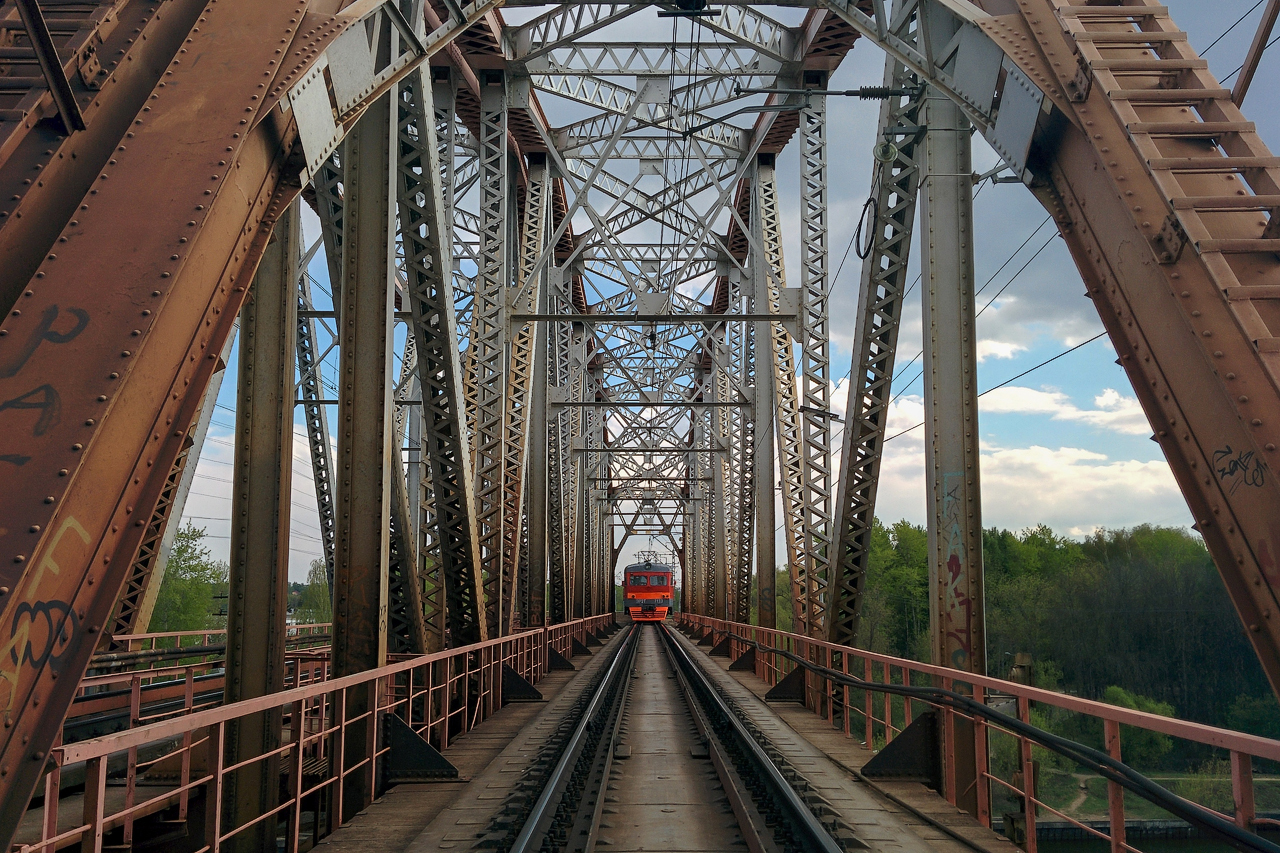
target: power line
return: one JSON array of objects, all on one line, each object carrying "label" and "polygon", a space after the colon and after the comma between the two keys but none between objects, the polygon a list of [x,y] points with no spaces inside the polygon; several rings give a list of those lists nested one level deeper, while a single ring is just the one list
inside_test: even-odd
[{"label": "power line", "polygon": [[[1224,84],[1241,71],[1244,67],[1244,62],[1242,64],[1220,81]],[[1280,41],[1280,36],[1277,36],[1264,46],[1263,52]],[[1258,60],[1261,61],[1261,53]]]},{"label": "power line", "polygon": [[1264,0],[1258,0],[1253,6],[1242,15],[1202,51],[1200,51],[1201,58],[1206,54],[1250,15],[1266,1]]},{"label": "power line", "polygon": [[[982,392],[977,397],[981,397],[993,391],[1006,386],[1030,373],[1043,367],[1101,338],[1106,334],[1105,330],[1093,337],[1062,352]],[[926,424],[925,422],[921,422],[886,439],[885,443],[910,432]]]}]

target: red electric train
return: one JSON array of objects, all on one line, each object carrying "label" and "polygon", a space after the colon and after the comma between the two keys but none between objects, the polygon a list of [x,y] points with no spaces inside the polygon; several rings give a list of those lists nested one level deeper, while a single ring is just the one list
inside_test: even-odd
[{"label": "red electric train", "polygon": [[672,567],[649,561],[626,566],[624,570],[623,585],[624,608],[634,622],[649,622],[664,621],[673,607],[673,571]]}]

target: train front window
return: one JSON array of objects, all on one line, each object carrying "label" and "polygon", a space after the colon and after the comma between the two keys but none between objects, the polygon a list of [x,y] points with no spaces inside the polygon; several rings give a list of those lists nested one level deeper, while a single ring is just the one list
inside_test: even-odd
[{"label": "train front window", "polygon": [[652,575],[650,578],[650,585],[657,586],[665,586],[667,583],[666,576],[662,575]]},{"label": "train front window", "polygon": [[647,586],[648,584],[646,575],[635,574],[631,576],[631,586]]}]

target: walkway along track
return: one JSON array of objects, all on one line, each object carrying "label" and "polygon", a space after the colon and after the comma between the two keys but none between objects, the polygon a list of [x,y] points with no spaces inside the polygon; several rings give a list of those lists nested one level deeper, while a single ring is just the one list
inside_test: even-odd
[{"label": "walkway along track", "polygon": [[746,849],[756,853],[791,851],[840,851],[864,847],[846,825],[830,816],[817,797],[802,795],[777,767],[731,705],[664,624],[649,628],[636,624],[604,675],[566,748],[510,847],[511,852],[546,851],[642,850],[715,851]]}]

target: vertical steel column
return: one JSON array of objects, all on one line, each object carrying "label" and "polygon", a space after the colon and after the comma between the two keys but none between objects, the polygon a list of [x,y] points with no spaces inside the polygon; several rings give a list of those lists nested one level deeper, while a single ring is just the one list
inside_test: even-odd
[{"label": "vertical steel column", "polygon": [[[433,103],[434,95],[452,96],[446,82],[432,87],[423,68],[407,76],[398,89],[399,156],[396,175],[396,195],[406,268],[411,322],[417,353],[417,380],[422,392],[422,464],[418,493],[408,495],[418,537],[418,573],[421,579],[425,626],[429,650],[443,648],[447,634],[454,645],[465,645],[488,637],[483,612],[478,538],[470,447],[464,412],[462,356],[458,349],[451,262],[450,209],[445,201],[451,167],[452,102]],[[443,142],[435,131],[447,128]]]},{"label": "vertical steel column", "polygon": [[[553,368],[549,358],[550,323],[536,323],[533,333],[533,361],[531,371],[531,388],[528,419],[528,471],[525,504],[525,522],[527,529],[527,560],[525,573],[527,577],[528,605],[525,614],[525,626],[540,627],[546,624],[549,544],[555,541],[559,531],[547,529],[551,519],[550,505],[552,501],[551,489],[558,490],[558,471],[550,469],[552,433],[557,427],[556,418],[548,418],[548,386]],[[544,286],[534,309],[539,313],[548,313],[549,300]],[[553,544],[549,552],[554,554],[555,549]]]},{"label": "vertical steel column", "polygon": [[[802,441],[804,464],[804,556],[799,583],[804,596],[802,619],[795,631],[809,635],[821,635],[832,552],[832,494],[830,434],[830,375],[829,364],[827,179],[825,95],[810,95],[800,113],[799,135],[801,162],[801,355]],[[821,89],[826,87],[826,72],[804,71],[804,85]]]},{"label": "vertical steel column", "polygon": [[[712,427],[710,438],[710,466],[712,493],[709,538],[713,546],[708,567],[711,574],[707,588],[709,616],[719,619],[727,618],[729,552],[733,545],[733,538],[726,505],[726,469],[732,462],[729,428],[729,413],[724,406],[713,406],[709,413]],[[722,326],[706,335],[712,349],[712,377],[710,383],[713,403],[728,402],[730,389],[726,370],[728,358],[726,343],[727,330]]]},{"label": "vertical steel column", "polygon": [[[916,158],[918,133],[895,134],[894,129],[921,125],[919,97],[896,97],[882,102],[877,143],[893,145],[878,149],[881,156],[890,155],[874,166],[873,191],[875,206],[871,250],[862,268],[856,330],[836,506],[836,553],[832,564],[826,628],[829,641],[853,646],[857,641],[862,592],[869,563],[876,499],[901,318],[912,240],[920,170]],[[885,71],[885,87],[902,89],[918,82],[900,63],[889,57]]]},{"label": "vertical steel column", "polygon": [[[926,475],[930,504],[929,523],[932,662],[985,675],[985,651],[975,323],[970,126],[959,107],[938,92],[926,94],[925,173],[921,195],[923,291],[926,448]],[[950,753],[944,750],[945,774],[957,805],[977,814],[976,759],[970,723],[957,719]]]},{"label": "vertical steel column", "polygon": [[[392,152],[396,120],[394,90],[378,99],[366,112],[346,140],[344,149],[345,181],[339,338],[341,351],[338,379],[339,423],[336,464],[337,521],[332,672],[338,677],[378,667],[386,663],[388,575],[392,470],[391,353],[394,265],[394,211],[391,191],[395,162]],[[344,814],[334,816],[346,821],[372,800],[371,774],[356,771],[344,782]],[[366,728],[376,722],[369,716],[345,730],[345,763],[349,768],[368,758]],[[373,710],[375,699],[370,687],[346,691],[343,713],[347,720]]]},{"label": "vertical steel column", "polygon": [[[225,702],[236,702],[282,691],[285,685],[285,646],[292,476],[295,346],[297,299],[296,285],[300,250],[300,217],[296,201],[278,220],[241,313],[236,429],[231,518]],[[229,775],[222,795],[228,828],[240,826],[274,809],[279,795],[279,766],[276,760],[251,763]],[[228,765],[252,759],[277,748],[281,734],[281,717],[279,709],[229,721],[226,730],[225,752]],[[236,837],[234,848],[254,852],[275,841],[274,822],[267,821]]]},{"label": "vertical steel column", "polygon": [[[572,407],[564,414],[570,424],[569,433],[570,475],[566,490],[570,503],[567,515],[566,536],[570,551],[567,589],[570,619],[584,618],[583,583],[585,560],[586,495],[587,483],[586,454],[581,451],[586,449],[586,407]],[[585,324],[575,324],[571,350],[569,401],[582,401],[595,398],[594,389],[590,388],[587,373],[589,357],[588,344],[590,333]]]},{"label": "vertical steel column", "polygon": [[[551,624],[558,624],[569,619],[568,576],[571,553],[567,537],[571,514],[567,486],[573,464],[571,455],[570,416],[563,406],[551,409],[547,429],[547,459],[548,475],[546,523],[549,529],[549,617]],[[570,322],[555,322],[548,331],[547,354],[549,365],[547,382],[555,386],[555,400],[562,401],[568,398],[570,386],[573,328]],[[553,314],[567,313],[570,309],[563,268],[549,267],[547,274],[547,312]]]},{"label": "vertical steel column", "polygon": [[928,131],[925,141],[925,177],[920,202],[925,233],[922,245],[924,330],[925,418],[930,435],[926,448],[926,468],[931,506],[930,527],[933,662],[971,672],[985,673],[985,639],[983,605],[982,538],[979,480],[979,451],[973,270],[970,128],[960,109],[944,96],[930,92],[926,100]]},{"label": "vertical steel column", "polygon": [[468,359],[473,368],[472,385],[475,401],[475,483],[481,566],[485,594],[484,611],[490,636],[499,636],[503,631],[501,615],[508,592],[503,585],[503,440],[507,375],[507,306],[509,282],[507,254],[510,200],[508,175],[507,122],[505,76],[501,70],[481,71],[480,162],[480,257],[475,289],[470,346],[475,357]]},{"label": "vertical steel column", "polygon": [[[727,616],[731,621],[746,622],[750,619],[751,556],[754,522],[754,474],[755,415],[753,408],[734,406],[727,410],[730,419],[728,480],[727,489],[732,498],[726,503],[732,519],[729,532],[731,538],[727,574],[729,592],[726,605]],[[752,323],[732,323],[727,326],[730,382],[729,387],[735,397],[750,394],[755,382],[755,364]],[[735,269],[729,273],[730,305],[744,313],[750,310],[750,285],[744,287],[739,270]]]},{"label": "vertical steel column", "polygon": [[[508,377],[504,422],[502,583],[508,597],[503,602],[503,633],[509,633],[517,610],[517,596],[513,594],[520,585],[520,573],[529,567],[520,563],[526,483],[531,434],[544,426],[532,420],[530,408],[537,367],[540,362],[535,342],[544,323],[509,321],[510,356],[507,363]],[[551,193],[545,158],[531,155],[525,192],[524,216],[513,310],[520,313],[532,312],[541,304],[542,272],[535,273],[535,264],[545,245]]]},{"label": "vertical steel column", "polygon": [[[753,343],[755,363],[754,408],[755,431],[751,462],[755,468],[755,562],[758,625],[768,628],[776,627],[776,542],[774,424],[775,417],[774,322],[758,321],[754,323]],[[752,292],[751,312],[761,314],[769,312],[769,270],[764,248],[759,166],[752,171],[751,227],[753,235],[750,263]]]},{"label": "vertical steel column", "polygon": [[[782,491],[783,519],[793,606],[793,629],[799,631],[803,617],[804,588],[800,583],[807,541],[805,532],[806,514],[800,399],[797,394],[793,339],[780,322],[772,322],[770,341],[773,361],[775,417]],[[782,298],[786,290],[780,215],[778,204],[774,155],[761,155],[757,165],[757,198],[762,222],[761,227],[764,262],[761,266],[769,313],[781,313]]]},{"label": "vertical steel column", "polygon": [[[326,407],[320,402],[324,397],[317,351],[316,321],[300,315],[297,321],[297,357],[299,377],[299,393],[302,400],[312,466],[313,482],[317,500],[319,527],[328,585],[332,596],[334,576],[335,519],[333,485],[333,468]],[[298,311],[313,310],[310,275],[302,269],[298,279]],[[340,249],[341,239],[340,235],[333,241],[339,253],[335,263],[340,264]]]},{"label": "vertical steel column", "polygon": [[[395,386],[392,440],[390,526],[388,574],[388,652],[400,654],[423,654],[428,650],[421,587],[417,570],[418,563],[415,546],[416,533],[410,506],[407,475],[403,455],[404,437],[409,418],[420,418],[419,406],[408,406],[417,365],[416,341],[410,329],[406,336],[400,376]],[[403,95],[398,93],[397,103],[403,100]]]}]

